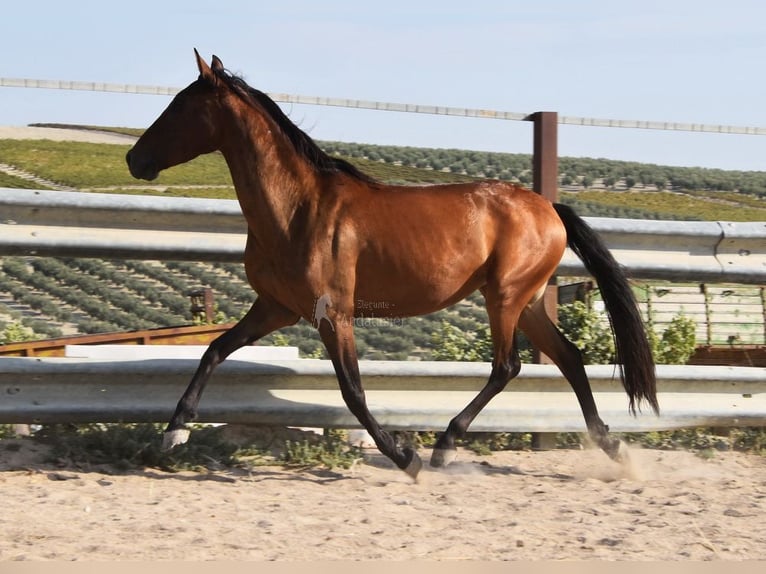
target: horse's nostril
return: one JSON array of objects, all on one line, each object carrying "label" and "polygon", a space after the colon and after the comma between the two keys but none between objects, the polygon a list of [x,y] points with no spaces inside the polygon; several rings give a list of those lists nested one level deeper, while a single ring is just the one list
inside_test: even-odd
[{"label": "horse's nostril", "polygon": [[130,167],[131,161],[132,149],[126,153],[126,162]]}]

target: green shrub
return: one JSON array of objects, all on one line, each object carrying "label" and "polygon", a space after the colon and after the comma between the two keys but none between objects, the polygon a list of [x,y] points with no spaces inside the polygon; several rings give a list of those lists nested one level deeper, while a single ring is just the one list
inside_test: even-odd
[{"label": "green shrub", "polygon": [[14,438],[17,436],[15,431],[13,425],[9,424],[0,424],[0,439]]},{"label": "green shrub", "polygon": [[[490,329],[487,325],[483,325],[471,332],[465,332],[455,325],[446,320],[442,320],[440,329],[432,334],[431,341],[431,360],[443,361],[492,362],[493,358],[493,346]],[[520,336],[517,341],[519,345],[519,352],[522,362],[531,361],[531,353],[526,337]]]},{"label": "green shrub", "polygon": [[615,353],[614,341],[611,331],[602,323],[598,314],[581,301],[577,301],[573,303],[559,306],[558,312],[559,328],[565,336],[581,350],[584,364],[607,364],[613,361]]},{"label": "green shrub", "polygon": [[19,342],[38,340],[40,337],[30,330],[15,322],[7,323],[1,331],[0,329],[0,344],[7,344]]},{"label": "green shrub", "polygon": [[766,455],[766,429],[751,427],[723,429],[717,429],[705,427],[681,429],[669,431],[656,431],[641,433],[619,433],[624,440],[648,448],[664,450],[687,450],[698,453],[702,456],[709,457],[717,451],[736,451],[762,455]]},{"label": "green shrub", "polygon": [[467,333],[443,319],[440,330],[432,334],[432,359],[439,361],[464,361],[471,362],[492,361],[492,345],[489,327],[484,326],[472,333]]},{"label": "green shrub", "polygon": [[672,319],[668,326],[659,338],[654,335],[654,331],[650,328],[650,341],[653,345],[653,354],[657,363],[662,364],[686,364],[695,351],[696,345],[696,338],[695,333],[696,325],[693,320],[681,314]]},{"label": "green shrub", "polygon": [[[283,454],[277,459],[260,444],[237,444],[226,436],[225,427],[196,425],[187,443],[179,445],[168,451],[162,450],[163,425],[155,424],[114,424],[60,425],[45,425],[33,435],[33,439],[51,444],[51,461],[61,465],[85,468],[96,466],[111,466],[123,471],[148,467],[174,472],[185,470],[202,471],[236,467],[249,467],[265,464],[283,464],[290,467],[302,467],[349,468],[363,457],[361,449],[347,444],[347,432],[329,429],[315,440],[284,441],[284,449],[274,444]],[[8,429],[0,428],[1,437],[12,436],[10,425]]]},{"label": "green shrub", "polygon": [[[589,308],[584,302],[576,301],[571,304],[559,306],[559,326],[564,335],[581,350],[585,364],[608,364],[614,361],[614,342],[611,330],[594,310]],[[674,318],[659,337],[649,324],[646,329],[649,342],[656,364],[686,364],[696,348],[695,322],[681,313]]]},{"label": "green shrub", "polygon": [[347,432],[333,429],[326,429],[320,441],[310,441],[306,439],[302,441],[286,441],[285,449],[281,460],[286,466],[306,468],[321,466],[330,469],[338,467],[343,468],[349,468],[359,461],[363,459],[361,447],[349,445],[347,441]]},{"label": "green shrub", "polygon": [[237,446],[223,440],[215,427],[201,427],[191,433],[189,441],[168,451],[162,451],[162,426],[153,424],[91,424],[87,425],[55,425],[45,426],[34,436],[52,445],[51,455],[54,461],[78,467],[88,467],[96,465],[109,465],[124,470],[146,467],[158,468],[169,471],[216,469],[227,466],[233,466],[236,462]]}]

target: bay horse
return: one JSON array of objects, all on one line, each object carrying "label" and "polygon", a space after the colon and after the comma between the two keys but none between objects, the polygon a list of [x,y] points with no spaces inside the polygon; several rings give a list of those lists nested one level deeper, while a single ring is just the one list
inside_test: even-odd
[{"label": "bay horse", "polygon": [[396,186],[377,182],[343,159],[330,156],[290,120],[273,100],[224,68],[222,61],[214,55],[209,66],[195,49],[199,78],[179,93],[125,156],[132,176],[152,181],[163,170],[219,149],[226,160],[248,228],[244,263],[249,283],[258,295],[253,305],[237,324],[210,344],[168,424],[163,441],[167,449],[188,439],[185,423],[195,418],[201,395],[215,367],[237,349],[303,318],[315,325],[334,367],[345,404],[373,438],[379,450],[414,479],[423,465],[414,449],[400,447],[369,412],[361,380],[354,337],[354,317],[407,317],[430,313],[454,304],[478,289],[484,296],[490,324],[494,357],[487,385],[450,423],[435,445],[430,464],[443,467],[454,459],[457,439],[463,436],[479,412],[519,373],[521,366],[515,337],[517,327],[558,366],[576,393],[590,437],[613,459],[621,460],[620,440],[610,436],[598,413],[579,350],[566,339],[546,314],[541,297],[568,244],[599,284],[615,337],[617,362],[633,415],[644,400],[658,413],[654,365],[644,326],[626,276],[601,239],[573,210],[514,184],[494,180],[446,185]]}]

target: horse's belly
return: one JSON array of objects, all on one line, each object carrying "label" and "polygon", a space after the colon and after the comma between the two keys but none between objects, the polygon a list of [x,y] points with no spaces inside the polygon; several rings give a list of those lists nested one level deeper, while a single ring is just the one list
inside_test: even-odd
[{"label": "horse's belly", "polygon": [[425,275],[421,269],[419,273],[404,274],[394,273],[382,273],[375,276],[357,276],[357,280],[354,300],[355,316],[364,317],[392,317],[417,316],[437,311],[460,301],[482,286],[485,280],[479,268],[473,273],[456,276],[454,271],[442,270],[435,270]]}]

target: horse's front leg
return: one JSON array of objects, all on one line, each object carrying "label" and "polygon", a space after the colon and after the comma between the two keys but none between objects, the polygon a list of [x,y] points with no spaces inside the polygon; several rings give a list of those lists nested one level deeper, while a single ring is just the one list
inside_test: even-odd
[{"label": "horse's front leg", "polygon": [[279,304],[263,297],[259,297],[244,317],[234,326],[212,342],[201,358],[198,368],[181,398],[165,432],[162,449],[169,449],[188,440],[189,431],[184,424],[195,419],[202,393],[215,367],[225,360],[231,353],[282,327],[295,323],[300,317]]},{"label": "horse's front leg", "polygon": [[370,434],[380,452],[385,455],[415,480],[422,466],[420,458],[412,448],[407,447],[403,449],[398,447],[393,437],[380,426],[367,407],[365,394],[362,386],[354,337],[353,319],[339,318],[338,314],[333,313],[319,324],[320,335],[331,359],[337,376],[344,401],[351,412]]}]

